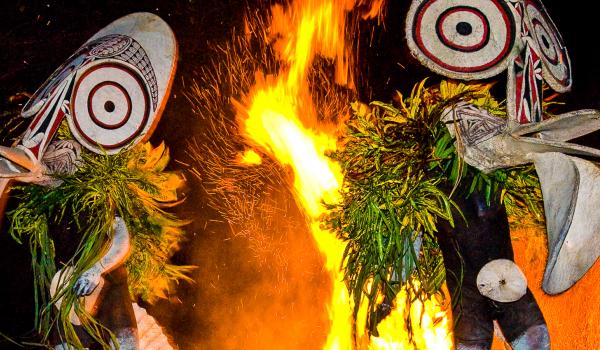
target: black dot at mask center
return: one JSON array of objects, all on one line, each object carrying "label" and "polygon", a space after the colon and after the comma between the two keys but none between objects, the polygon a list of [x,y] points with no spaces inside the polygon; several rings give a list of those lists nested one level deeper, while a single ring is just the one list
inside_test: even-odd
[{"label": "black dot at mask center", "polygon": [[114,111],[115,110],[115,106],[114,102],[110,101],[106,101],[104,105],[104,108],[106,112],[110,113]]},{"label": "black dot at mask center", "polygon": [[473,30],[471,24],[470,24],[466,22],[460,22],[456,24],[456,31],[461,35],[466,36],[471,34]]},{"label": "black dot at mask center", "polygon": [[542,38],[543,45],[548,49],[550,48],[550,44],[548,38],[544,35],[540,38]]}]

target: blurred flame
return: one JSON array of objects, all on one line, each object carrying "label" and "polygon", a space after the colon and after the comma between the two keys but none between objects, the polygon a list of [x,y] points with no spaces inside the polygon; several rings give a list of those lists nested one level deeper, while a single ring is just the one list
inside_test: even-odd
[{"label": "blurred flame", "polygon": [[297,109],[291,98],[285,94],[285,89],[257,85],[258,90],[253,97],[251,106],[245,111],[247,118],[244,122],[246,136],[252,140],[275,158],[283,165],[290,166],[294,173],[294,195],[306,212],[314,238],[320,250],[325,256],[327,269],[333,282],[332,302],[328,309],[331,327],[325,349],[352,349],[352,311],[349,297],[339,266],[343,256],[344,244],[329,232],[321,229],[319,218],[325,211],[320,202],[324,200],[331,203],[338,201],[342,175],[340,167],[325,156],[326,152],[336,149],[336,137],[306,128],[298,118]]},{"label": "blurred flame", "polygon": [[[287,9],[277,4],[272,9],[271,36],[279,39],[274,46],[280,57],[287,65],[276,79],[263,79],[257,74],[257,84],[249,97],[250,105],[242,110],[241,122],[247,137],[255,142],[275,158],[283,165],[293,168],[295,196],[306,212],[317,245],[326,258],[326,266],[333,282],[332,301],[328,308],[331,327],[324,349],[352,349],[352,312],[349,296],[343,281],[339,265],[342,259],[344,246],[335,236],[319,228],[319,217],[324,211],[321,201],[337,202],[342,178],[341,168],[325,156],[325,152],[335,150],[337,137],[309,129],[304,125],[316,126],[316,114],[310,93],[307,78],[314,56],[318,53],[336,61],[336,82],[344,84],[350,83],[344,34],[346,14],[355,1],[311,0],[305,2],[295,1]],[[302,122],[298,116],[303,116]]]},{"label": "blurred flame", "polygon": [[[326,260],[326,267],[333,282],[332,300],[327,309],[332,323],[324,349],[354,349],[352,313],[353,306],[343,279],[343,273],[339,270],[345,245],[330,232],[321,229],[319,219],[325,210],[321,202],[336,203],[339,199],[339,191],[343,179],[340,166],[325,155],[336,149],[336,139],[332,127],[318,123],[313,101],[309,91],[308,73],[316,54],[335,61],[336,70],[335,77],[337,83],[353,88],[353,78],[350,70],[348,49],[345,43],[345,21],[348,13],[355,5],[364,5],[362,0],[298,0],[286,7],[275,5],[272,9],[272,20],[269,35],[284,66],[276,77],[256,75],[256,84],[243,103],[232,101],[238,112],[238,120],[245,137],[282,164],[291,168],[294,175],[294,195],[306,213],[314,238]],[[423,327],[422,336],[424,345],[441,344],[433,349],[451,348],[447,343],[434,343],[444,335],[448,338],[448,323],[437,300],[430,300],[423,303],[412,303],[411,310],[426,309],[422,319],[417,320]],[[406,324],[402,323],[404,312],[396,309],[393,314],[379,325],[380,338],[374,338],[368,349],[394,349],[404,343]],[[373,1],[374,6],[382,7],[382,1]],[[407,305],[404,299],[396,305]],[[398,298],[407,298],[401,293]]]},{"label": "blurred flame", "polygon": [[[369,350],[444,349],[454,349],[452,337],[449,331],[452,321],[448,314],[449,306],[435,296],[426,300],[415,299],[413,295],[404,288],[396,295],[395,305],[407,305],[410,299],[410,308],[395,308],[388,317],[381,321],[377,327],[380,337],[371,337],[369,346]],[[406,330],[409,326],[413,328],[414,336],[412,340],[408,338],[408,334],[397,330]],[[410,326],[406,323],[410,319]]]},{"label": "blurred flame", "polygon": [[237,161],[239,164],[248,165],[259,165],[262,163],[262,159],[260,155],[255,151],[251,149],[247,150],[242,153],[238,155]]},{"label": "blurred flame", "polygon": [[287,87],[293,90],[308,85],[304,83],[309,68],[316,53],[326,58],[335,60],[336,71],[335,76],[337,83],[343,85],[352,84],[352,77],[350,73],[348,60],[349,54],[348,49],[345,44],[345,20],[347,13],[355,6],[355,0],[294,0],[287,9],[280,5],[275,5],[272,9],[271,36],[276,39],[275,47],[281,59],[289,64]]}]

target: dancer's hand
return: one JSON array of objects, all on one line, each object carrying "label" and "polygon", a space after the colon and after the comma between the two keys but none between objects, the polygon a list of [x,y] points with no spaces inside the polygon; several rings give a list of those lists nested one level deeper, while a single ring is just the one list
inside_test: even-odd
[{"label": "dancer's hand", "polygon": [[97,287],[101,281],[101,270],[95,266],[84,272],[77,280],[74,286],[74,289],[78,297],[90,295]]}]

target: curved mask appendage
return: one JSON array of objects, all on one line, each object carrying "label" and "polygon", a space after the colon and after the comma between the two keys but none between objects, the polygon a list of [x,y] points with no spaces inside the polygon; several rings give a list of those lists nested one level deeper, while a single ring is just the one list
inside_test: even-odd
[{"label": "curved mask appendage", "polygon": [[532,155],[550,152],[557,152],[574,155],[600,158],[600,150],[568,142],[568,140],[588,134],[600,129],[600,112],[595,110],[584,110],[567,113],[539,123],[525,125],[510,129],[510,124],[506,120],[493,115],[488,111],[466,103],[462,103],[448,108],[444,112],[442,120],[446,123],[450,132],[456,139],[457,150],[468,164],[486,173],[499,169],[525,164],[532,162]]},{"label": "curved mask appendage", "polygon": [[561,114],[545,120],[541,122],[517,126],[509,130],[513,136],[520,136],[525,137],[530,136],[538,139],[559,142],[566,142],[591,133],[600,130],[600,111],[591,109],[584,109]]},{"label": "curved mask appendage", "polygon": [[539,123],[523,125],[509,131],[504,120],[474,106],[466,104],[460,104],[445,110],[444,119],[451,134],[456,137],[457,150],[468,164],[484,172],[534,162],[540,181],[543,195],[548,235],[549,255],[542,288],[549,294],[560,293],[568,289],[587,272],[600,255],[600,218],[597,214],[597,203],[600,196],[600,170],[596,164],[567,154],[600,158],[600,150],[567,142],[571,139],[585,135],[600,129],[600,112],[593,110],[571,112]]},{"label": "curved mask appendage", "polygon": [[519,53],[509,65],[507,85],[507,108],[512,124],[540,123],[543,119],[543,84],[544,80],[554,91],[561,93],[569,91],[572,83],[572,75],[569,55],[559,32],[541,1],[537,0],[509,0],[520,23]]},{"label": "curved mask appendage", "polygon": [[35,168],[36,164],[30,157],[28,153],[22,149],[0,146],[0,177],[5,178],[10,178],[22,176],[25,176]]},{"label": "curved mask appendage", "polygon": [[600,256],[600,218],[597,214],[598,203],[600,196],[600,168],[591,162],[559,153],[545,153],[532,156],[539,176],[542,190],[548,235],[549,255],[542,287],[547,294],[557,294],[565,291],[578,281],[591,267]]}]

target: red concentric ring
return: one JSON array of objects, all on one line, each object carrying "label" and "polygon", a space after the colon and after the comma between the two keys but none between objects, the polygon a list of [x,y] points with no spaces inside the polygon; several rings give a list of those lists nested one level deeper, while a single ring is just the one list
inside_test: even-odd
[{"label": "red concentric ring", "polygon": [[[93,88],[88,96],[88,100],[87,103],[88,107],[88,111],[92,120],[98,125],[106,129],[117,129],[123,126],[129,119],[131,112],[131,98],[123,86],[113,81],[108,81],[97,85]],[[127,110],[117,123],[108,123],[103,121],[98,117],[94,111],[93,104],[93,100],[96,95],[96,92],[102,88],[108,86],[113,87],[120,91],[125,98],[127,103]]]},{"label": "red concentric ring", "polygon": [[453,78],[468,79],[483,79],[497,74],[506,68],[510,59],[516,54],[515,43],[518,32],[514,15],[510,6],[501,0],[457,0],[450,2],[442,0],[423,0],[413,2],[407,18],[407,40],[412,53],[418,59],[425,65],[437,73]]},{"label": "red concentric ring", "polygon": [[[448,47],[459,51],[470,52],[478,51],[488,43],[489,39],[489,23],[481,11],[475,8],[468,6],[459,6],[447,10],[440,16],[436,24],[436,31],[441,41]],[[447,34],[443,27],[444,24],[449,17],[454,14],[460,13],[465,12],[470,13],[478,17],[483,25],[484,31],[481,36],[481,39],[475,45],[461,45],[452,40]]]},{"label": "red concentric ring", "polygon": [[[139,73],[127,66],[114,62],[96,64],[81,74],[75,85],[72,100],[72,125],[74,129],[74,136],[82,138],[81,142],[93,151],[116,150],[130,144],[136,137],[140,136],[148,123],[150,110],[150,100],[147,88]],[[95,96],[99,90],[107,86],[114,87],[124,98],[126,105],[124,114],[116,123],[111,123],[101,120],[94,111]],[[119,79],[126,79],[128,82],[116,81]],[[133,92],[137,94],[135,99],[132,95]],[[83,106],[79,103],[83,98]],[[93,81],[87,81],[91,76]],[[106,142],[109,138],[112,142]]]}]

